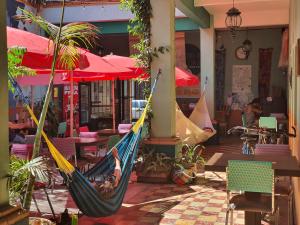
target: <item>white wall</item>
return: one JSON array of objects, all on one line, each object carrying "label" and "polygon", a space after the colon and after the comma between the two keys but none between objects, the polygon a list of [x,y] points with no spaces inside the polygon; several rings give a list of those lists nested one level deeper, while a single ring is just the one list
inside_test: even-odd
[{"label": "white wall", "polygon": [[[83,6],[72,6],[66,7],[65,12],[64,22],[68,23],[69,22],[75,22],[79,21],[90,22],[98,22],[121,21],[126,21],[132,18],[132,13],[124,10],[121,10],[119,4],[107,4],[103,5],[99,4],[100,5],[87,6],[81,5]],[[60,14],[61,12],[59,8],[43,8],[41,12],[41,16],[53,23],[59,23]],[[185,17],[183,13],[176,9],[176,17]]]}]

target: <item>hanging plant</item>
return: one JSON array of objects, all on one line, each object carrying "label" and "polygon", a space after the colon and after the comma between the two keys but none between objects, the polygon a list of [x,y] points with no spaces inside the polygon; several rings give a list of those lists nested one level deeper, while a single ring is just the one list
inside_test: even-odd
[{"label": "hanging plant", "polygon": [[[128,30],[129,34],[135,37],[139,40],[133,47],[138,52],[132,56],[137,60],[137,66],[144,69],[146,73],[151,74],[151,64],[153,57],[159,57],[159,54],[163,54],[169,51],[168,47],[161,46],[151,49],[151,28],[152,8],[150,0],[121,0],[121,9],[129,11],[133,14],[133,18],[129,22]],[[149,97],[151,88],[151,83],[149,79],[147,80],[143,79],[139,81],[144,83],[143,94],[146,100]],[[148,116],[150,120],[153,116],[152,110],[150,105],[147,112]],[[151,124],[148,128],[151,129]]]},{"label": "hanging plant", "polygon": [[151,5],[150,0],[121,0],[121,9],[127,10],[132,13],[134,17],[130,20],[130,24],[128,28],[129,34],[135,37],[140,41],[133,46],[137,51],[138,53],[134,55],[138,62],[138,66],[146,69],[146,73],[150,71],[151,55],[151,24],[150,20],[152,16],[152,9]]}]

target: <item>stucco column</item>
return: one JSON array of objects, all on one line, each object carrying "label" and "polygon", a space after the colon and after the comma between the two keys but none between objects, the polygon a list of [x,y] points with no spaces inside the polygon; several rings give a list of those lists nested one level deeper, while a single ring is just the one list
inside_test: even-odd
[{"label": "stucco column", "polygon": [[213,18],[211,15],[210,22],[211,23],[210,28],[202,29],[200,29],[200,46],[201,58],[200,56],[201,64],[201,90],[203,91],[205,84],[207,80],[206,89],[206,93],[205,91],[207,105],[210,115],[212,119],[214,118],[215,108],[215,32],[213,24]]},{"label": "stucco column", "polygon": [[169,138],[175,136],[175,64],[175,50],[174,46],[175,40],[175,0],[164,1],[160,0],[151,0],[151,3],[153,11],[153,16],[151,20],[151,42],[152,48],[156,47],[165,46],[169,47],[169,52],[165,52],[165,54],[159,54],[159,58],[154,57],[151,65],[152,83],[159,69],[163,70],[153,97],[152,104],[153,114],[154,116],[151,122],[151,136],[155,138]]},{"label": "stucco column", "polygon": [[1,126],[0,135],[0,207],[7,206],[8,204],[8,199],[7,178],[4,177],[8,174],[9,165],[8,167],[9,160],[8,141],[8,86],[7,57],[6,22],[6,1],[0,1],[0,44],[1,42],[0,49],[0,105],[1,103],[0,112],[0,122]]}]

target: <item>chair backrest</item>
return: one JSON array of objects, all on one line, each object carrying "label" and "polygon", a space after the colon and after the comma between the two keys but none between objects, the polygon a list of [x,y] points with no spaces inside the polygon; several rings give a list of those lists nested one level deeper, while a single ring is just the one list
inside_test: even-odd
[{"label": "chair backrest", "polygon": [[36,135],[25,135],[25,143],[28,144],[32,144],[33,145],[34,144],[35,136]]},{"label": "chair backrest", "polygon": [[88,126],[82,126],[84,127],[80,127],[79,130],[80,134],[82,132],[89,132],[89,130]]},{"label": "chair backrest", "polygon": [[53,138],[52,140],[54,145],[63,156],[67,159],[69,159],[76,154],[75,140],[71,138]]},{"label": "chair backrest", "polygon": [[118,131],[120,134],[124,134],[129,132],[132,127],[132,124],[119,124],[118,127]]},{"label": "chair backrest", "polygon": [[247,127],[247,122],[246,115],[244,112],[242,115],[242,125],[243,127]]},{"label": "chair backrest", "polygon": [[59,122],[58,130],[58,134],[57,134],[60,138],[60,136],[64,136],[66,132],[67,128],[67,123],[65,122],[61,122],[60,124]]},{"label": "chair backrest", "polygon": [[229,160],[227,170],[227,191],[242,191],[251,192],[266,193],[273,194],[274,188],[274,171],[272,168],[272,162],[255,161],[235,160]]},{"label": "chair backrest", "polygon": [[122,138],[118,135],[111,135],[113,136],[109,136],[107,144],[107,146],[109,150],[113,148],[121,139]]},{"label": "chair backrest", "polygon": [[277,130],[277,121],[276,117],[260,117],[259,120],[259,127],[264,128],[270,129],[274,129]]},{"label": "chair backrest", "polygon": [[19,158],[23,159],[27,159],[27,160],[31,159],[32,155],[33,146],[28,144],[13,144],[11,148],[11,154],[17,156]]}]

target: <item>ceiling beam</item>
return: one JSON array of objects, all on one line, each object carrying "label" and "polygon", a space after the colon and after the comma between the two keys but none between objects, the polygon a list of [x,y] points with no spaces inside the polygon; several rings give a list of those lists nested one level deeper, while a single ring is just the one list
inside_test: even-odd
[{"label": "ceiling beam", "polygon": [[205,8],[201,7],[195,7],[194,4],[194,0],[175,0],[176,6],[179,10],[196,23],[202,28],[209,28],[210,26],[210,15]]},{"label": "ceiling beam", "polygon": [[[213,6],[222,5],[232,5],[233,3],[233,1],[231,0],[194,0],[194,5],[197,7]],[[263,2],[271,2],[280,1],[278,0],[236,0],[235,3],[236,4],[254,3]],[[288,1],[290,0],[283,0],[289,2]]]}]

